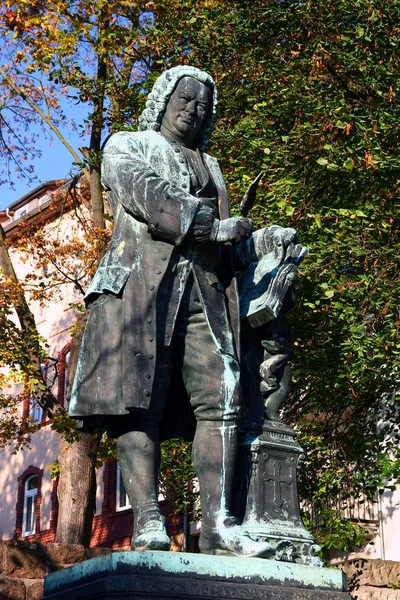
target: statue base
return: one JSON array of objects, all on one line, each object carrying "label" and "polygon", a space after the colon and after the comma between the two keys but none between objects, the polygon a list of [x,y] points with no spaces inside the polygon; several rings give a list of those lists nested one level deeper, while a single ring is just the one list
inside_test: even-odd
[{"label": "statue base", "polygon": [[250,432],[241,443],[239,450],[236,489],[241,491],[234,500],[233,512],[242,521],[245,528],[253,538],[262,541],[267,541],[276,548],[275,560],[296,563],[314,567],[322,567],[323,563],[317,554],[320,550],[312,534],[304,527],[301,516],[297,488],[297,480],[298,464],[303,454],[303,449],[295,440],[295,432],[288,426],[280,422],[266,421],[258,435]]},{"label": "statue base", "polygon": [[48,575],[45,579],[43,600],[109,600],[118,598],[125,600],[204,600],[208,599],[253,600],[351,600],[346,592],[346,576],[338,569],[316,568],[255,558],[238,558],[167,552],[117,552],[80,563]]}]

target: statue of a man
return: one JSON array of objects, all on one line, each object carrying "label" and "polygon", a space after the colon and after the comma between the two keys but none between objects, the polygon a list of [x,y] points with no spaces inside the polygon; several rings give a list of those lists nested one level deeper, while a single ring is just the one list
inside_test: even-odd
[{"label": "statue of a man", "polygon": [[138,550],[168,550],[170,545],[158,503],[159,432],[167,406],[178,406],[177,394],[171,397],[171,385],[181,384],[196,418],[196,428],[193,444],[193,464],[199,479],[203,520],[199,545],[202,553],[224,553],[242,556],[266,556],[274,551],[268,543],[254,541],[230,514],[232,483],[237,447],[237,422],[239,414],[239,314],[235,273],[262,255],[266,229],[253,233],[251,221],[243,217],[231,217],[225,184],[217,160],[204,152],[216,118],[217,92],[215,83],[208,74],[193,67],[183,66],[165,71],[157,80],[140,119],[139,132],[123,131],[112,136],[104,148],[102,181],[114,213],[114,227],[111,243],[86,294],[88,315],[69,412],[85,430],[101,427],[116,439],[118,458],[126,490],[134,512],[134,531],[131,548]]}]

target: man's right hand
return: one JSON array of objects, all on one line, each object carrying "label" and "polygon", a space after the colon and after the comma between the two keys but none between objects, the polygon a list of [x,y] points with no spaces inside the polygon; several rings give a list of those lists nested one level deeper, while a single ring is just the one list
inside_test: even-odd
[{"label": "man's right hand", "polygon": [[218,230],[214,239],[218,242],[231,242],[238,243],[249,238],[253,228],[251,220],[245,217],[232,217],[218,222]]}]

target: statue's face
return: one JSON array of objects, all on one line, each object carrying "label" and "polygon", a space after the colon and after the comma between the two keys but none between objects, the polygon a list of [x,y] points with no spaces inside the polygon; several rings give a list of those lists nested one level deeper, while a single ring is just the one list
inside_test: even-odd
[{"label": "statue's face", "polygon": [[178,83],[168,102],[165,113],[162,120],[162,127],[174,138],[189,147],[193,147],[194,140],[200,131],[203,124],[207,116],[212,99],[212,90],[206,85],[191,77],[183,77]]}]

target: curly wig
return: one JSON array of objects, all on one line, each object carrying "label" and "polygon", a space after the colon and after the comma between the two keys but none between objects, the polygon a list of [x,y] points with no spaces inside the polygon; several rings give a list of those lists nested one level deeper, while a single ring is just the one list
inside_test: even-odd
[{"label": "curly wig", "polygon": [[167,70],[158,77],[148,98],[145,108],[139,118],[139,131],[150,130],[160,131],[161,123],[167,104],[180,79],[187,77],[191,77],[209,86],[213,92],[212,106],[201,130],[198,137],[198,148],[204,152],[209,143],[213,127],[217,117],[217,112],[218,94],[216,85],[211,76],[197,68],[190,66],[178,66]]}]

